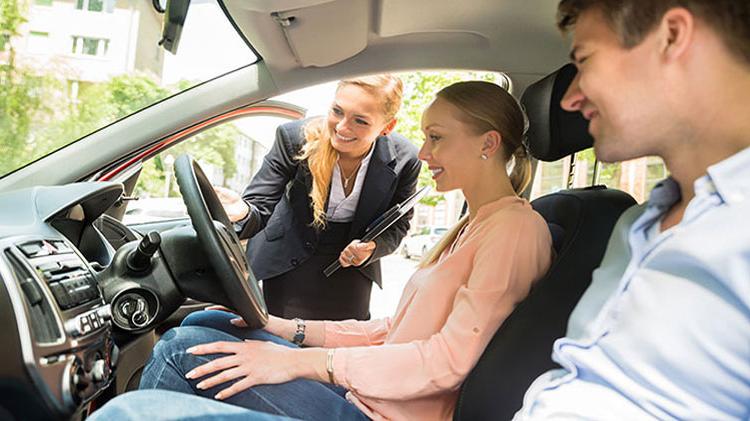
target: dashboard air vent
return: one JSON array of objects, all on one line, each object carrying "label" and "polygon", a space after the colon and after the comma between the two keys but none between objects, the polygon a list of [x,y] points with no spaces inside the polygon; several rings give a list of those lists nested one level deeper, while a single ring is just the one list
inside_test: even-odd
[{"label": "dashboard air vent", "polygon": [[30,320],[29,321],[33,337],[36,342],[40,344],[56,342],[64,338],[63,337],[49,301],[42,290],[38,280],[22,265],[15,256],[6,250],[5,255],[6,259],[9,263],[18,286],[27,308]]}]

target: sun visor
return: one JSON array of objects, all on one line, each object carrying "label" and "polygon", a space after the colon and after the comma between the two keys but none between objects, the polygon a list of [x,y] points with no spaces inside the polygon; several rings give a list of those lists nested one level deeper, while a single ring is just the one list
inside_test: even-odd
[{"label": "sun visor", "polygon": [[309,7],[273,12],[272,16],[283,30],[288,43],[299,64],[303,67],[315,66],[320,67],[328,66],[345,60],[364,50],[367,45],[370,17],[370,10],[369,3],[365,0],[335,0]]}]

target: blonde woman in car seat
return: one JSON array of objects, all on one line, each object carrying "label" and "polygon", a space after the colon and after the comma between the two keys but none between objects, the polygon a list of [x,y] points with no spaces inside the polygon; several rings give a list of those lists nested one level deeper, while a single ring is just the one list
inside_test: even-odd
[{"label": "blonde woman in car seat", "polygon": [[[278,419],[282,416],[306,420],[355,420],[378,419],[409,420],[451,420],[459,388],[499,326],[548,269],[551,259],[551,238],[546,223],[519,194],[528,184],[530,165],[522,143],[525,120],[517,101],[501,87],[487,82],[460,82],[443,89],[424,113],[421,125],[426,138],[418,156],[429,166],[439,191],[461,189],[468,203],[468,213],[425,258],[407,284],[393,318],[368,321],[307,321],[300,347],[291,342],[299,330],[296,322],[272,316],[265,330],[249,330],[237,316],[224,312],[215,312],[224,320],[220,330],[196,326],[184,326],[168,331],[155,348],[140,383],[143,390],[120,396],[93,415],[95,419],[129,419],[147,415],[152,419],[174,419],[184,417],[210,417],[214,419]],[[513,170],[508,174],[508,162],[513,162]]]}]

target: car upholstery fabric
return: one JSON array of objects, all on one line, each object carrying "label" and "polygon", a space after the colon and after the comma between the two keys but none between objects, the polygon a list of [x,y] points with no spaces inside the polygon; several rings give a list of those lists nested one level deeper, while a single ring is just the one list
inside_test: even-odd
[{"label": "car upholstery fabric", "polygon": [[559,104],[568,87],[577,74],[575,66],[571,64],[567,64],[552,74],[529,86],[524,93],[521,100],[529,119],[529,128],[527,132],[527,145],[531,155],[540,160],[549,162],[555,161],[573,153],[589,148],[593,145],[593,139],[588,132],[588,123],[579,112],[569,112],[562,109]]}]

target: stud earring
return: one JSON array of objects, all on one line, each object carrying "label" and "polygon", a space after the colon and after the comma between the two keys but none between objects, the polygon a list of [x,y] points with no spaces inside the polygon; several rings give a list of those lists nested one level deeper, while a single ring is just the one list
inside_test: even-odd
[{"label": "stud earring", "polygon": [[480,158],[483,160],[487,160],[488,158],[488,156],[487,155],[483,153],[484,154],[481,154]]}]

